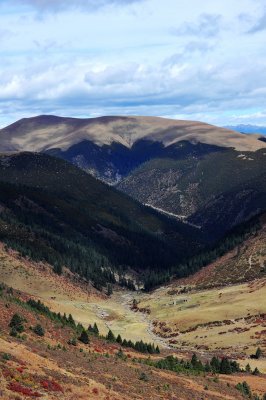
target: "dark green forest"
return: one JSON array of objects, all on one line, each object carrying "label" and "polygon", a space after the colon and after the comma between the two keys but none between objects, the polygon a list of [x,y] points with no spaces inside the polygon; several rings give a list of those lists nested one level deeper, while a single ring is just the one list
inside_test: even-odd
[{"label": "dark green forest", "polygon": [[0,157],[0,240],[13,249],[35,261],[43,261],[52,265],[56,273],[61,274],[64,266],[73,272],[91,281],[97,289],[101,290],[108,285],[108,293],[112,284],[116,283],[115,273],[119,275],[118,283],[122,286],[134,289],[133,281],[124,278],[129,267],[144,284],[145,290],[150,290],[174,277],[183,277],[195,272],[206,264],[225,253],[259,228],[259,218],[240,226],[215,245],[210,245],[203,232],[189,225],[172,219],[144,206],[113,188],[97,180],[78,168],[62,160],[41,154],[31,153],[21,153],[14,155]]}]

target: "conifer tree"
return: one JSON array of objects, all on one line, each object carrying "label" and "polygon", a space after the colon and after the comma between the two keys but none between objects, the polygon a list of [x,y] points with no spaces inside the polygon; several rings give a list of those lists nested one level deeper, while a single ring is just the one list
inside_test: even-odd
[{"label": "conifer tree", "polygon": [[227,358],[223,358],[220,365],[220,371],[218,371],[222,374],[231,374],[232,372],[231,366],[229,360]]},{"label": "conifer tree", "polygon": [[123,342],[120,334],[119,334],[116,339],[116,342],[122,345],[122,341]]},{"label": "conifer tree", "polygon": [[111,284],[108,284],[107,287],[107,295],[110,296],[113,294],[113,289]]},{"label": "conifer tree", "polygon": [[88,333],[84,330],[83,330],[79,338],[80,341],[85,344],[89,344],[89,340]]},{"label": "conifer tree", "polygon": [[258,347],[255,354],[255,358],[258,359],[260,358],[262,354],[262,350],[259,348]]},{"label": "conifer tree", "polygon": [[115,341],[115,337],[112,331],[110,329],[106,337],[107,340],[110,341],[114,342]]},{"label": "conifer tree", "polygon": [[75,326],[75,322],[71,314],[69,314],[68,320],[69,324]]},{"label": "conifer tree", "polygon": [[96,336],[99,336],[99,331],[98,327],[96,323],[94,323],[93,329]]}]

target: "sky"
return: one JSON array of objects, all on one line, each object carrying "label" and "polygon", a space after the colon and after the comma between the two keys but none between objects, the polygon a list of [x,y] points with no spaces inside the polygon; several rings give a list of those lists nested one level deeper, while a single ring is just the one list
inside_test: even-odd
[{"label": "sky", "polygon": [[266,126],[266,0],[88,0],[0,0],[0,128],[22,118],[42,114],[78,117],[94,117],[104,115],[150,115],[179,119],[198,120],[220,125],[254,124]]}]

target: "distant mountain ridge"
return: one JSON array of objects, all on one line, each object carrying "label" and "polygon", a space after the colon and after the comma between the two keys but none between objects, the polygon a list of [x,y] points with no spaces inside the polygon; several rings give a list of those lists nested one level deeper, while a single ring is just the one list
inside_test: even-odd
[{"label": "distant mountain ridge", "polygon": [[155,117],[105,117],[85,119],[67,118],[43,115],[18,121],[0,131],[0,152],[32,151],[37,152],[43,152],[67,160],[100,179],[110,184],[116,184],[138,167],[145,162],[158,157],[180,158],[202,155],[212,151],[216,151],[220,148],[234,148],[240,151],[255,151],[261,148],[266,148],[266,143],[259,140],[260,136],[245,135],[204,123],[200,122],[173,120]]},{"label": "distant mountain ridge", "polygon": [[0,151],[44,151],[53,149],[68,150],[72,146],[86,140],[90,141],[99,146],[110,145],[113,143],[118,143],[129,148],[140,140],[148,140],[154,142],[160,142],[166,147],[181,141],[189,141],[192,143],[202,143],[225,147],[232,147],[238,150],[254,151],[265,146],[258,142],[257,137],[242,136],[234,131],[201,122],[193,121],[174,120],[156,117],[118,116],[110,116],[85,119],[69,118],[45,115],[23,119],[12,124],[7,127],[0,130]]},{"label": "distant mountain ridge", "polygon": [[[246,133],[259,134],[266,135],[266,126],[255,125],[247,124],[240,124],[238,125],[233,125],[225,126],[226,129],[234,130],[241,133]],[[265,139],[266,141],[266,138]]]}]

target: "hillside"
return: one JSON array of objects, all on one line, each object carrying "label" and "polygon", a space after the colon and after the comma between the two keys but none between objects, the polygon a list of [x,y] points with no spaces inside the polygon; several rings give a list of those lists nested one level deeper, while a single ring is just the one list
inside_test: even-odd
[{"label": "hillside", "polygon": [[[0,395],[3,400],[34,398],[70,400],[74,398],[81,400],[89,399],[116,400],[144,399],[151,398],[155,400],[170,398],[176,399],[181,397],[185,400],[192,400],[200,397],[204,399],[217,400],[224,398],[242,400],[244,395],[234,387],[245,379],[249,381],[251,390],[263,395],[263,377],[254,377],[250,374],[238,373],[227,377],[233,380],[232,385],[226,384],[227,375],[217,375],[215,380],[208,374],[195,370],[191,366],[191,371],[187,370],[180,363],[180,371],[172,371],[159,367],[159,363],[167,354],[158,357],[143,355],[127,348],[121,349],[118,343],[108,341],[91,334],[89,336],[90,344],[83,344],[80,340],[73,341],[73,337],[79,336],[81,327],[66,321],[61,317],[55,316],[47,309],[43,312],[29,305],[29,298],[26,294],[12,291],[7,287],[1,286],[0,309],[5,318],[0,321],[1,334],[0,343]],[[15,314],[22,319],[21,327],[22,333],[10,336],[10,324]],[[36,326],[42,327],[42,335],[35,333]],[[5,305],[8,304],[8,312]]]},{"label": "hillside", "polygon": [[265,209],[266,205],[266,154],[264,150],[258,150],[254,152],[237,152],[231,149],[225,149],[204,155],[190,156],[183,159],[167,158],[159,158],[151,160],[143,164],[120,182],[117,187],[143,203],[187,219],[192,223],[201,227],[206,231],[208,236],[214,239],[220,237],[229,229]]},{"label": "hillside", "polygon": [[[179,349],[168,349],[163,347],[163,341],[158,340],[161,354],[151,354],[134,350],[126,344],[122,345],[114,339],[105,340],[108,327],[115,330],[115,339],[119,332],[124,339],[129,337],[133,328],[137,334],[137,340],[142,339],[148,343],[158,339],[147,329],[146,333],[139,328],[146,323],[141,312],[136,312],[125,305],[124,315],[116,316],[114,311],[122,305],[116,296],[129,296],[129,292],[118,292],[108,298],[92,291],[88,293],[85,284],[77,281],[65,270],[63,276],[57,278],[49,265],[34,263],[1,246],[0,251],[0,283],[9,280],[14,289],[4,283],[0,285],[0,330],[0,395],[3,400],[35,398],[72,400],[74,398],[81,400],[85,399],[120,400],[173,399],[196,400],[200,398],[208,400],[240,400],[246,398],[235,385],[246,381],[253,393],[262,396],[266,391],[266,383],[263,367],[264,359],[251,361],[238,359],[240,353],[236,351],[228,359],[239,361],[242,369],[249,361],[252,366],[252,372],[243,372],[235,361],[232,365],[238,370],[215,372],[211,371],[206,363],[216,355],[220,361],[231,352],[226,350],[203,352],[200,348],[195,350],[198,362],[192,361],[193,350],[183,346]],[[96,322],[100,329],[100,335],[88,330],[89,343],[86,344],[79,340],[82,331]],[[110,315],[99,314],[93,307],[94,302],[105,309],[110,304],[114,312]],[[22,317],[22,322],[15,324],[15,331],[9,326],[15,314]],[[122,323],[129,327],[128,320],[135,317],[132,329],[124,329]],[[251,374],[257,365],[262,371],[256,375]],[[72,309],[75,322],[68,316]],[[154,293],[148,297],[154,303]],[[138,318],[143,322],[136,323]]]},{"label": "hillside", "polygon": [[246,282],[251,282],[257,279],[265,278],[266,274],[266,214],[264,214],[260,217],[261,223],[261,228],[254,234],[237,246],[232,250],[195,274],[181,281],[185,284],[195,286],[199,289],[223,286]]},{"label": "hillside", "polygon": [[[146,313],[147,318],[153,326],[153,332],[179,351],[186,349],[195,349],[203,355],[215,351],[219,354],[225,352],[230,357],[236,357],[243,364],[248,361],[251,366],[257,365],[260,370],[266,372],[266,340],[265,336],[266,316],[266,306],[265,302],[266,288],[266,262],[265,215],[261,217],[262,223],[261,229],[227,254],[187,278],[176,280],[169,285],[156,289],[152,294],[136,296],[137,302],[137,311]],[[251,357],[255,352],[258,346],[263,350],[264,356],[258,361]]]},{"label": "hillside", "polygon": [[104,286],[107,282],[114,283],[115,279],[114,272],[124,275],[130,266],[136,272],[140,273],[149,268],[160,271],[173,265],[197,251],[200,247],[199,230],[188,225],[170,219],[134,201],[127,196],[104,184],[77,168],[66,162],[49,156],[35,153],[21,153],[8,156],[0,156],[0,238],[9,245],[35,260],[44,260],[52,264],[59,273],[64,265],[92,281],[99,287]]}]

